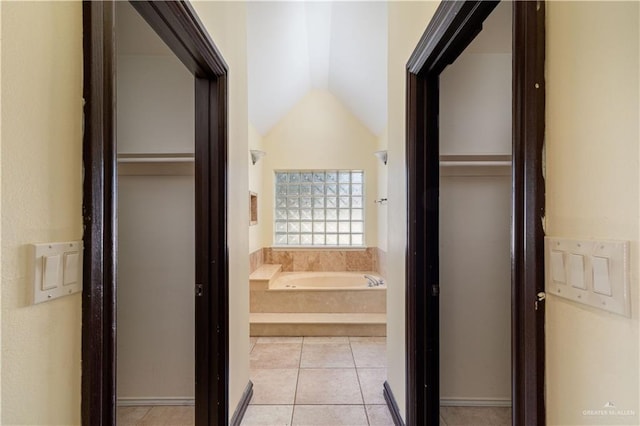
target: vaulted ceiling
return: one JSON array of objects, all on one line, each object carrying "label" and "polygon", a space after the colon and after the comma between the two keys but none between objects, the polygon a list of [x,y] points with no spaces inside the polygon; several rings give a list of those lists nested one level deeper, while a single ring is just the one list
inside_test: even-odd
[{"label": "vaulted ceiling", "polygon": [[311,89],[329,90],[375,135],[379,135],[386,125],[387,115],[387,9],[386,2],[366,2],[249,2],[247,11],[248,75],[249,119],[259,132],[264,135]]}]

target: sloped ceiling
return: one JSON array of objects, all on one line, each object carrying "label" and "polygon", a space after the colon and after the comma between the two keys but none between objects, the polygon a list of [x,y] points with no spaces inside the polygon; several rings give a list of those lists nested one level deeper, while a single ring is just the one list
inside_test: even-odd
[{"label": "sloped ceiling", "polygon": [[312,88],[330,91],[348,107],[375,135],[379,135],[386,125],[387,113],[387,9],[386,2],[250,2],[248,6],[248,76],[249,120],[263,136]]}]

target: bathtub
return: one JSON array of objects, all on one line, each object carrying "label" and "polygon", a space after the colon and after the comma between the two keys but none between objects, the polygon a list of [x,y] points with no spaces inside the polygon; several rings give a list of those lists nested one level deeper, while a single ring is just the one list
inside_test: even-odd
[{"label": "bathtub", "polygon": [[291,272],[289,273],[281,273],[274,281],[269,284],[269,290],[292,290],[296,289],[303,290],[330,291],[328,290],[364,290],[381,291],[386,290],[386,284],[375,287],[368,287],[368,281],[365,277],[365,274],[379,279],[383,278],[374,273],[364,272]]},{"label": "bathtub", "polygon": [[282,272],[275,277],[265,289],[251,289],[250,294],[250,312],[257,313],[386,313],[386,284],[375,287],[368,287],[368,283],[364,276],[365,274],[380,278],[380,275],[373,272]]}]

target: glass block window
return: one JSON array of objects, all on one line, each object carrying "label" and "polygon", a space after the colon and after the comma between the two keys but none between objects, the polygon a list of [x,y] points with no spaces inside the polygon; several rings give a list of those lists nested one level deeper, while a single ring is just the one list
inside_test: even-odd
[{"label": "glass block window", "polygon": [[364,246],[364,172],[360,170],[288,170],[275,172],[275,210],[274,245],[279,246]]}]

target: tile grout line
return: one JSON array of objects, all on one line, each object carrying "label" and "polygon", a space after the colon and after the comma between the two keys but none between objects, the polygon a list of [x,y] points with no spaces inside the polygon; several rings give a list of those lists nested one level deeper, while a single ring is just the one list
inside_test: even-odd
[{"label": "tile grout line", "polygon": [[362,405],[363,408],[365,413],[365,417],[367,421],[367,424],[370,425],[370,422],[368,414],[366,407],[362,386],[358,372],[358,367],[356,363],[355,357],[353,353],[353,349],[351,343],[351,337],[350,335],[348,339],[349,341],[349,346],[352,357],[354,363],[354,367],[359,388],[362,399],[363,404]]},{"label": "tile grout line", "polygon": [[303,347],[304,349],[304,344],[305,336],[300,336],[302,337],[301,341],[300,354],[297,371],[296,386],[295,385],[294,397],[290,422],[290,425],[293,425],[293,420],[296,406],[297,398],[297,393],[299,381],[301,366]]}]

